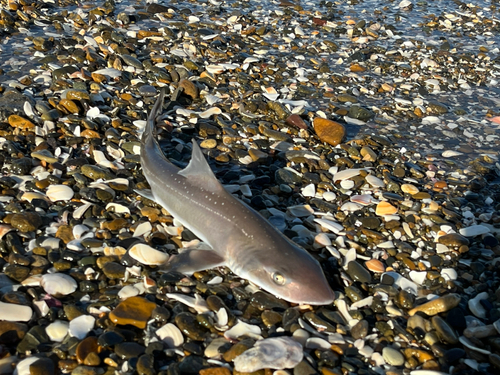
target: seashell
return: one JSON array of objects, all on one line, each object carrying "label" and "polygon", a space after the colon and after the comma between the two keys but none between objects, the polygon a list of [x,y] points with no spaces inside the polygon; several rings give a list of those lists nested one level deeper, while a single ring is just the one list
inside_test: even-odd
[{"label": "seashell", "polygon": [[223,282],[223,278],[219,276],[215,276],[215,277],[208,281],[207,284],[208,285],[217,285]]},{"label": "seashell", "polygon": [[222,330],[226,330],[229,319],[228,314],[226,309],[222,307],[222,308],[219,309],[216,314],[217,322],[218,329]]},{"label": "seashell", "polygon": [[345,202],[340,208],[341,211],[354,212],[359,210],[363,208],[364,207],[360,204],[353,202]]},{"label": "seashell", "polygon": [[330,239],[326,233],[320,233],[316,235],[314,241],[316,242],[314,243],[318,245],[321,247],[331,246],[332,244],[332,243]]},{"label": "seashell", "polygon": [[380,260],[376,259],[372,259],[365,262],[365,265],[367,269],[375,273],[381,273],[385,272],[385,267],[383,263]]},{"label": "seashell", "polygon": [[444,268],[441,270],[441,274],[445,280],[457,280],[458,276],[457,272],[455,269],[451,268]]},{"label": "seashell", "polygon": [[75,337],[79,339],[79,340],[83,340],[87,335],[93,328],[95,323],[95,318],[90,315],[82,315],[70,321],[69,326],[69,333],[71,337]]},{"label": "seashell", "polygon": [[74,292],[77,288],[77,284],[75,280],[70,276],[65,274],[59,273],[52,274],[46,274],[42,276],[41,286],[42,286],[46,293],[56,297],[61,296],[68,295]]},{"label": "seashell", "polygon": [[221,98],[217,96],[208,94],[209,95],[205,95],[204,99],[206,100],[209,105],[212,105],[222,101],[222,98]]},{"label": "seashell", "polygon": [[302,189],[302,195],[305,197],[315,197],[316,191],[315,186],[314,184],[310,184],[308,185]]},{"label": "seashell", "polygon": [[60,201],[67,201],[73,198],[74,194],[74,192],[72,188],[66,185],[50,185],[47,190],[46,193],[47,197],[53,202]]},{"label": "seashell", "polygon": [[384,187],[385,185],[384,181],[377,177],[370,174],[366,176],[365,179],[372,187],[379,188]]},{"label": "seashell", "polygon": [[171,323],[168,323],[156,330],[156,335],[170,348],[175,348],[180,346],[184,344],[184,338],[182,333],[177,326]]},{"label": "seashell", "polygon": [[382,216],[385,215],[392,215],[397,213],[398,209],[389,203],[390,202],[383,201],[377,205],[376,210],[376,215]]},{"label": "seashell", "polygon": [[106,206],[106,210],[109,211],[117,213],[123,213],[130,214],[130,209],[127,207],[121,204],[115,203],[108,203]]},{"label": "seashell", "polygon": [[163,264],[167,262],[169,257],[166,253],[159,251],[145,244],[136,244],[129,249],[129,254],[132,258],[136,260],[142,264],[149,265],[159,265]]},{"label": "seashell", "polygon": [[422,272],[416,271],[411,271],[409,274],[410,278],[417,284],[422,286],[427,277],[427,272],[425,271],[420,271]]},{"label": "seashell", "polygon": [[137,226],[134,232],[134,237],[140,237],[144,236],[145,237],[150,234],[152,230],[152,226],[150,222],[148,221],[144,222],[143,222]]},{"label": "seashell", "polygon": [[175,293],[167,293],[166,296],[173,299],[185,304],[189,307],[194,308],[198,313],[202,313],[210,311],[206,302],[200,295],[196,293],[194,298],[186,295]]},{"label": "seashell", "polygon": [[346,179],[345,180],[341,180],[340,185],[342,188],[343,189],[348,190],[352,189],[355,185],[354,181]]},{"label": "seashell", "polygon": [[334,201],[336,198],[336,194],[332,192],[328,191],[323,193],[322,198],[328,202]]},{"label": "seashell", "polygon": [[34,199],[36,199],[47,200],[47,196],[44,195],[44,194],[36,192],[26,192],[21,196],[21,200],[30,202]]},{"label": "seashell", "polygon": [[73,218],[77,219],[77,220],[81,218],[85,213],[93,204],[91,203],[86,203],[79,207],[75,210],[73,212]]},{"label": "seashell", "polygon": [[5,235],[6,234],[10,232],[11,231],[15,229],[9,225],[4,224],[0,224],[0,241]]},{"label": "seashell", "polygon": [[401,190],[405,193],[412,195],[417,194],[419,191],[419,189],[415,186],[411,184],[402,184],[401,186]]},{"label": "seashell", "polygon": [[[31,375],[32,373],[30,366],[41,358],[35,356],[29,357],[28,357],[17,363],[14,371],[13,375]],[[12,368],[9,368],[8,372],[5,372],[5,374],[8,374],[12,373]],[[5,358],[9,358],[8,356]]]},{"label": "seashell", "polygon": [[264,92],[263,96],[272,101],[278,100],[279,94],[273,87],[266,87],[268,88],[264,88]]},{"label": "seashell", "polygon": [[0,302],[0,314],[1,320],[13,322],[17,322],[21,321],[25,322],[30,320],[32,318],[33,312],[32,308],[29,306],[22,305],[10,303]]},{"label": "seashell", "polygon": [[[487,350],[477,347],[467,338],[464,336],[460,336],[459,339],[460,342],[465,346],[470,349],[474,351],[476,351],[482,354],[489,355],[491,354],[491,352]],[[416,371],[413,371],[409,374],[412,375]],[[426,375],[421,373],[422,374],[415,374],[418,375]]]},{"label": "seashell", "polygon": [[442,153],[443,158],[444,157],[453,157],[463,155],[463,153],[458,151],[451,150],[447,150]]},{"label": "seashell", "polygon": [[266,368],[276,369],[293,368],[299,364],[302,360],[304,355],[302,345],[289,337],[283,336],[284,337],[269,338],[257,341],[254,346],[235,358],[234,361],[235,371],[242,372],[254,372]]},{"label": "seashell", "polygon": [[206,67],[206,71],[212,74],[220,74],[224,72],[225,70],[225,68],[223,66],[219,65],[209,65]]},{"label": "seashell", "polygon": [[79,224],[74,226],[72,231],[75,238],[76,239],[80,239],[84,233],[88,232],[89,230],[90,229],[86,226],[82,224]]},{"label": "seashell", "polygon": [[344,229],[343,225],[339,223],[324,219],[314,218],[314,222],[318,223],[321,227],[325,228],[337,234]]},{"label": "seashell", "polygon": [[406,8],[412,5],[412,2],[408,0],[403,0],[399,3],[398,8],[403,9],[401,8]]},{"label": "seashell", "polygon": [[256,339],[262,339],[261,332],[261,328],[256,325],[248,324],[238,319],[238,323],[230,329],[224,333],[224,338],[231,340],[236,340],[240,337],[245,336]]},{"label": "seashell", "polygon": [[122,300],[139,295],[140,293],[139,289],[132,285],[125,285],[118,293],[118,297]]},{"label": "seashell", "polygon": [[57,320],[49,324],[45,329],[45,330],[51,341],[56,342],[62,342],[63,340],[66,336],[68,332],[69,328],[69,323],[65,321]]},{"label": "seashell", "polygon": [[333,182],[345,180],[359,175],[364,169],[347,169],[333,174],[332,180]]},{"label": "seashell", "polygon": [[212,107],[198,114],[200,116],[198,117],[205,118],[203,119],[209,118],[214,115],[217,115],[222,113],[222,111],[220,108],[216,107]]},{"label": "seashell", "polygon": [[350,201],[361,205],[366,206],[370,205],[378,201],[371,195],[369,194],[363,194],[361,195],[354,195],[350,197]]},{"label": "seashell", "polygon": [[468,306],[471,312],[477,317],[481,319],[485,319],[487,313],[485,309],[482,305],[480,301],[483,300],[487,299],[489,296],[487,292],[482,292],[477,295],[477,296],[473,298],[468,301]]},{"label": "seashell", "polygon": [[313,350],[317,349],[324,350],[328,350],[331,348],[331,344],[326,340],[318,337],[313,337],[306,340],[304,347],[308,349],[313,349]]}]

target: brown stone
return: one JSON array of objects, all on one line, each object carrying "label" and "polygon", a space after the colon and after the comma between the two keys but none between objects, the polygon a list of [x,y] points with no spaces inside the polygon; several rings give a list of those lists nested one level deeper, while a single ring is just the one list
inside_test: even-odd
[{"label": "brown stone", "polygon": [[90,100],[90,97],[88,93],[84,91],[74,90],[68,90],[66,94],[66,99],[71,100]]},{"label": "brown stone", "polygon": [[31,212],[24,212],[22,213],[14,214],[10,219],[10,223],[14,228],[19,230],[19,231],[24,233],[34,231],[38,229],[42,225],[42,221],[40,217],[37,213]]},{"label": "brown stone", "polygon": [[199,373],[201,375],[231,375],[231,371],[228,368],[224,367],[218,367],[216,368],[209,368],[200,370]]},{"label": "brown stone", "polygon": [[58,103],[62,106],[70,113],[74,114],[78,114],[79,113],[79,109],[77,105],[76,105],[74,101],[67,99],[60,99],[62,100]]},{"label": "brown stone", "polygon": [[469,240],[465,237],[457,233],[451,233],[442,236],[438,238],[438,243],[451,247],[469,246]]},{"label": "brown stone", "polygon": [[23,130],[33,129],[35,126],[32,122],[17,115],[10,115],[8,119],[9,124],[13,127],[19,128]]},{"label": "brown stone", "polygon": [[55,237],[60,239],[66,244],[73,240],[74,240],[73,231],[71,226],[67,225],[61,225],[58,229],[56,233]]},{"label": "brown stone", "polygon": [[366,71],[366,68],[358,64],[354,64],[350,66],[350,71],[353,72],[362,72]]},{"label": "brown stone", "polygon": [[96,138],[101,138],[99,133],[96,131],[88,129],[86,129],[82,131],[80,135],[85,138],[87,139]]},{"label": "brown stone", "polygon": [[83,364],[84,363],[86,358],[92,353],[97,353],[98,349],[97,337],[93,336],[91,336],[84,339],[77,345],[76,350],[76,357],[79,364]]},{"label": "brown stone", "polygon": [[148,320],[150,319],[152,312],[155,308],[156,304],[147,300],[144,298],[135,296],[137,297],[131,297],[119,303],[115,309],[109,314],[109,319],[114,323],[120,325],[125,325],[129,324],[141,329],[144,329]]},{"label": "brown stone", "polygon": [[293,114],[289,116],[285,121],[288,125],[294,126],[301,129],[307,129],[308,127],[304,120],[298,115],[297,114]]},{"label": "brown stone", "polygon": [[248,151],[250,156],[254,162],[264,162],[267,160],[268,156],[269,155],[260,150],[252,148],[251,147]]},{"label": "brown stone", "polygon": [[345,136],[345,130],[344,126],[334,121],[318,117],[314,119],[313,123],[314,129],[316,133],[322,142],[325,142],[333,146],[335,146],[342,142]]},{"label": "brown stone", "polygon": [[198,98],[199,94],[199,92],[198,88],[193,82],[186,79],[182,79],[179,83],[179,87],[180,87],[184,90],[184,94],[188,95],[194,99]]},{"label": "brown stone", "polygon": [[156,208],[144,206],[141,210],[141,215],[142,215],[148,218],[150,222],[156,222],[158,219],[159,214],[160,216],[160,210]]},{"label": "brown stone", "polygon": [[4,321],[0,321],[0,344],[10,344],[15,343],[22,340],[28,330],[28,326],[23,323]]},{"label": "brown stone", "polygon": [[234,360],[234,358],[235,358],[250,348],[246,343],[242,341],[243,342],[239,342],[231,347],[230,349],[223,354],[223,357],[225,361],[230,362]]},{"label": "brown stone", "polygon": [[127,226],[129,223],[126,219],[122,218],[118,218],[111,221],[103,223],[102,225],[103,229],[108,229],[112,231],[116,231],[121,229]]}]

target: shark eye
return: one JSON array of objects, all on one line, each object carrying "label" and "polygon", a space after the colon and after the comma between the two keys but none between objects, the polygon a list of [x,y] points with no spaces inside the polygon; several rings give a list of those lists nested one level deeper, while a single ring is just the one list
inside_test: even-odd
[{"label": "shark eye", "polygon": [[280,285],[284,285],[285,283],[285,277],[281,274],[278,272],[274,272],[272,275],[273,280],[276,284]]}]

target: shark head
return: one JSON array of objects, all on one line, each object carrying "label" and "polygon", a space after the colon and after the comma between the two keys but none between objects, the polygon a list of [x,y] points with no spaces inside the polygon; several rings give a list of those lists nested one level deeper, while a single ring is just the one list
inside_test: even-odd
[{"label": "shark head", "polygon": [[259,264],[244,271],[244,277],[268,292],[280,298],[293,303],[317,305],[327,305],[332,303],[335,297],[334,293],[330,287],[318,262],[304,250],[296,246],[292,245],[294,249],[293,254],[289,252],[283,252],[284,256],[280,256],[276,259],[276,252],[272,262],[267,262],[260,260]]}]

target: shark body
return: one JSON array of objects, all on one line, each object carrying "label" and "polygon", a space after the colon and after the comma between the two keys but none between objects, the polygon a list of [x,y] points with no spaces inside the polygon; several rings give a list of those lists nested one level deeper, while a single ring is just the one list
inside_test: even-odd
[{"label": "shark body", "polygon": [[161,111],[165,94],[162,91],[149,116],[141,141],[141,163],[143,172],[151,188],[152,198],[166,209],[178,220],[214,250],[187,250],[171,258],[167,267],[172,270],[187,274],[220,266],[226,266],[235,274],[250,281],[265,290],[289,302],[305,304],[330,304],[334,299],[334,294],[329,285],[319,264],[309,253],[292,242],[254,210],[227,192],[214,175],[197,143],[193,141],[192,157],[187,167],[181,170],[165,158],[154,136],[155,119]]}]

